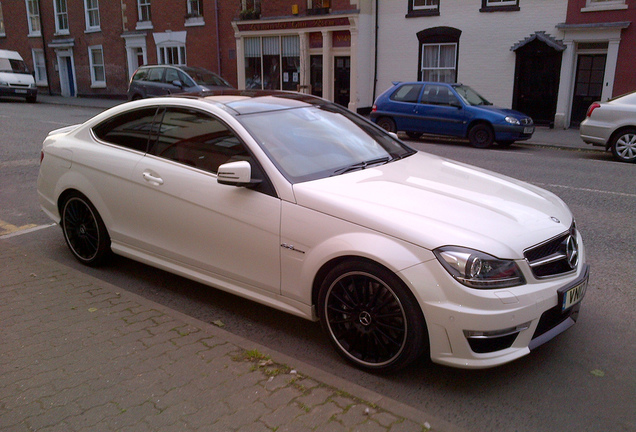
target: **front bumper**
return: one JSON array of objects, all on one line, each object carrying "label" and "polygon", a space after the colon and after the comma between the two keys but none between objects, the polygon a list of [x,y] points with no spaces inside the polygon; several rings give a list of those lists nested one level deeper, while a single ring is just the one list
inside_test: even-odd
[{"label": "front bumper", "polygon": [[[413,289],[422,307],[428,328],[431,358],[434,362],[460,368],[488,368],[504,364],[526,355],[532,350],[571,327],[577,319],[589,275],[589,266],[585,263],[585,254],[579,238],[581,262],[575,272],[562,276],[536,280],[523,260],[518,262],[528,283],[518,287],[490,290],[476,290],[465,287],[457,282],[434,260],[406,270],[403,276],[414,284]],[[576,287],[580,287],[578,302],[563,310],[563,293]],[[432,287],[429,277],[438,282]]]},{"label": "front bumper", "polygon": [[25,87],[0,86],[0,96],[17,97],[22,97],[31,98],[37,96],[37,88]]},{"label": "front bumper", "polygon": [[519,141],[526,140],[531,138],[535,130],[534,124],[524,125],[494,125],[495,141]]}]

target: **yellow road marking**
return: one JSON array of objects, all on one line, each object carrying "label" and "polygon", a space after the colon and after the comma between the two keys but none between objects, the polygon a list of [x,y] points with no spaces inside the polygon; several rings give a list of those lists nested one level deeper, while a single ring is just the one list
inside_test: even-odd
[{"label": "yellow road marking", "polygon": [[17,226],[0,220],[0,235],[4,235],[8,234],[27,229],[33,228],[37,226],[36,224],[30,224],[21,226]]}]

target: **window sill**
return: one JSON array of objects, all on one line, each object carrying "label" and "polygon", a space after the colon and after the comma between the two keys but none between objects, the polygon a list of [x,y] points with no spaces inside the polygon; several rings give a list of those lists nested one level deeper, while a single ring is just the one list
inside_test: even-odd
[{"label": "window sill", "polygon": [[54,33],[54,36],[66,36],[70,34],[70,31],[68,30],[61,30]]},{"label": "window sill", "polygon": [[581,13],[592,12],[608,11],[617,10],[624,10],[629,8],[626,4],[614,4],[612,5],[602,5],[586,7],[581,9]]},{"label": "window sill", "polygon": [[153,29],[153,26],[151,21],[138,21],[136,25],[136,30],[149,30]]},{"label": "window sill", "polygon": [[105,82],[101,82],[99,83],[93,83],[90,88],[97,89],[105,88],[107,87]]},{"label": "window sill", "polygon": [[439,9],[432,9],[428,10],[411,11],[404,16],[407,18],[425,17],[430,16],[440,16],[440,12]]},{"label": "window sill", "polygon": [[85,34],[93,33],[96,33],[101,32],[101,28],[89,28],[84,31]]},{"label": "window sill", "polygon": [[205,25],[204,18],[201,16],[197,17],[186,18],[184,26],[185,25],[186,27],[193,26],[203,26]]},{"label": "window sill", "polygon": [[37,31],[39,32],[32,32],[28,34],[28,36],[29,38],[34,37],[41,37],[41,32]]},{"label": "window sill", "polygon": [[496,12],[513,12],[520,11],[520,7],[518,6],[494,6],[490,7],[486,7],[480,8],[479,12],[485,13]]}]

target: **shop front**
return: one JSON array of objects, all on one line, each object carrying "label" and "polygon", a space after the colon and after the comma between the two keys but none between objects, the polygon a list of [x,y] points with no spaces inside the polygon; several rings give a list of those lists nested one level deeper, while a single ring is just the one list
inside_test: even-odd
[{"label": "shop front", "polygon": [[238,88],[255,89],[272,89],[298,91],[322,97],[355,111],[358,107],[359,96],[357,88],[358,66],[361,60],[357,51],[358,41],[357,14],[319,18],[313,17],[294,18],[281,20],[239,21],[233,22],[236,40]]}]

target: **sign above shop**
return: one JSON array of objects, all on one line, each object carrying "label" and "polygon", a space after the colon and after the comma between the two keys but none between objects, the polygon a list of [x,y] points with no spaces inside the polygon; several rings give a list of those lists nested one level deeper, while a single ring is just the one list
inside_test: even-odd
[{"label": "sign above shop", "polygon": [[237,24],[238,30],[242,32],[253,31],[287,30],[328,27],[345,26],[350,26],[349,18],[345,17],[338,17],[336,18],[329,18],[319,19],[270,22],[246,23]]}]

